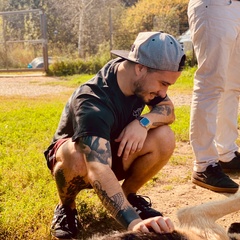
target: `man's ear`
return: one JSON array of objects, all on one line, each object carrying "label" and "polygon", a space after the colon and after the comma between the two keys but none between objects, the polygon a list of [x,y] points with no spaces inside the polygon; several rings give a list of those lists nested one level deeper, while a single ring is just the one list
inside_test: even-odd
[{"label": "man's ear", "polygon": [[139,64],[135,64],[135,72],[137,76],[139,76],[145,74],[147,71],[147,67],[143,65]]}]

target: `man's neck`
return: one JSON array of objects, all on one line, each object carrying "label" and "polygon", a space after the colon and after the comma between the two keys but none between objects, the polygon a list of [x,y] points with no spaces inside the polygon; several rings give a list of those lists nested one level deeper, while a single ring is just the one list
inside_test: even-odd
[{"label": "man's neck", "polygon": [[132,69],[128,67],[126,67],[126,63],[124,62],[123,62],[119,64],[117,71],[117,81],[120,89],[123,93],[125,96],[129,96],[133,95],[133,92],[131,91],[132,77]]}]

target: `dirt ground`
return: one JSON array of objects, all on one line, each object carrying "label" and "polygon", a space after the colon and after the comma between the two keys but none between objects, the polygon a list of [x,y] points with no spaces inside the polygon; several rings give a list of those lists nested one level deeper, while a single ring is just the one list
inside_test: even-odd
[{"label": "dirt ground", "polygon": [[[153,187],[148,187],[142,190],[141,194],[149,196],[152,201],[153,207],[161,211],[165,216],[169,216],[176,225],[177,223],[176,214],[177,210],[184,207],[198,205],[207,202],[226,198],[230,196],[230,194],[224,194],[216,193],[206,189],[197,186],[191,183],[191,175],[193,160],[193,155],[192,150],[188,142],[184,143],[178,143],[174,153],[176,157],[180,157],[187,156],[187,159],[186,163],[180,165],[168,164],[162,169],[160,176],[153,184]],[[71,90],[71,89],[60,86],[53,86],[45,85],[46,82],[59,81],[58,79],[46,77],[21,77],[13,78],[9,77],[0,77],[0,96],[9,96],[14,95],[29,96],[31,97],[43,94],[52,94],[54,88],[54,93],[59,93]],[[217,221],[220,224],[226,228],[233,222],[240,222],[240,211],[228,215]],[[185,105],[190,104],[191,96],[176,96],[172,98],[175,105]],[[239,183],[239,179],[240,173],[229,173],[230,177]]]},{"label": "dirt ground", "polygon": [[[162,211],[165,216],[169,216],[176,224],[178,223],[176,215],[178,209],[186,207],[191,206],[199,205],[211,201],[215,201],[223,199],[232,195],[233,194],[218,193],[205,189],[193,184],[191,181],[191,179],[193,156],[191,148],[188,143],[179,143],[179,145],[175,151],[175,154],[180,156],[187,154],[192,156],[188,160],[186,164],[179,166],[180,165],[175,166],[170,164],[166,165],[162,170],[162,175],[164,175],[166,179],[170,177],[173,178],[178,179],[179,183],[175,185],[163,180],[164,179],[159,179],[159,183],[155,184],[148,194],[151,198],[154,207]],[[232,222],[240,222],[240,211],[226,216],[216,221],[226,229],[230,226]],[[240,173],[227,173],[232,179],[238,183],[240,182],[239,179]]]}]

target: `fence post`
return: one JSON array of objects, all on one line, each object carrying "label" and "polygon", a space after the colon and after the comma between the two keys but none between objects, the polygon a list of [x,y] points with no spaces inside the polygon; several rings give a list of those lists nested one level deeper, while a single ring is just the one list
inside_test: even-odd
[{"label": "fence post", "polygon": [[44,64],[44,68],[45,72],[48,72],[49,63],[48,62],[48,53],[47,38],[46,19],[46,15],[45,13],[41,13],[40,16],[41,22],[41,26],[43,42],[43,54]]}]

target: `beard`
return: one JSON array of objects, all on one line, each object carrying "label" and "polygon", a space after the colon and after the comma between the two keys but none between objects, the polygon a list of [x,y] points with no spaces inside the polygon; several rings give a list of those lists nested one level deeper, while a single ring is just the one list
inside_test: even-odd
[{"label": "beard", "polygon": [[135,82],[134,85],[134,92],[133,90],[134,95],[135,95],[139,98],[146,104],[147,104],[153,99],[147,99],[147,96],[149,96],[149,93],[148,92],[144,90],[143,84],[142,84],[139,82]]}]

